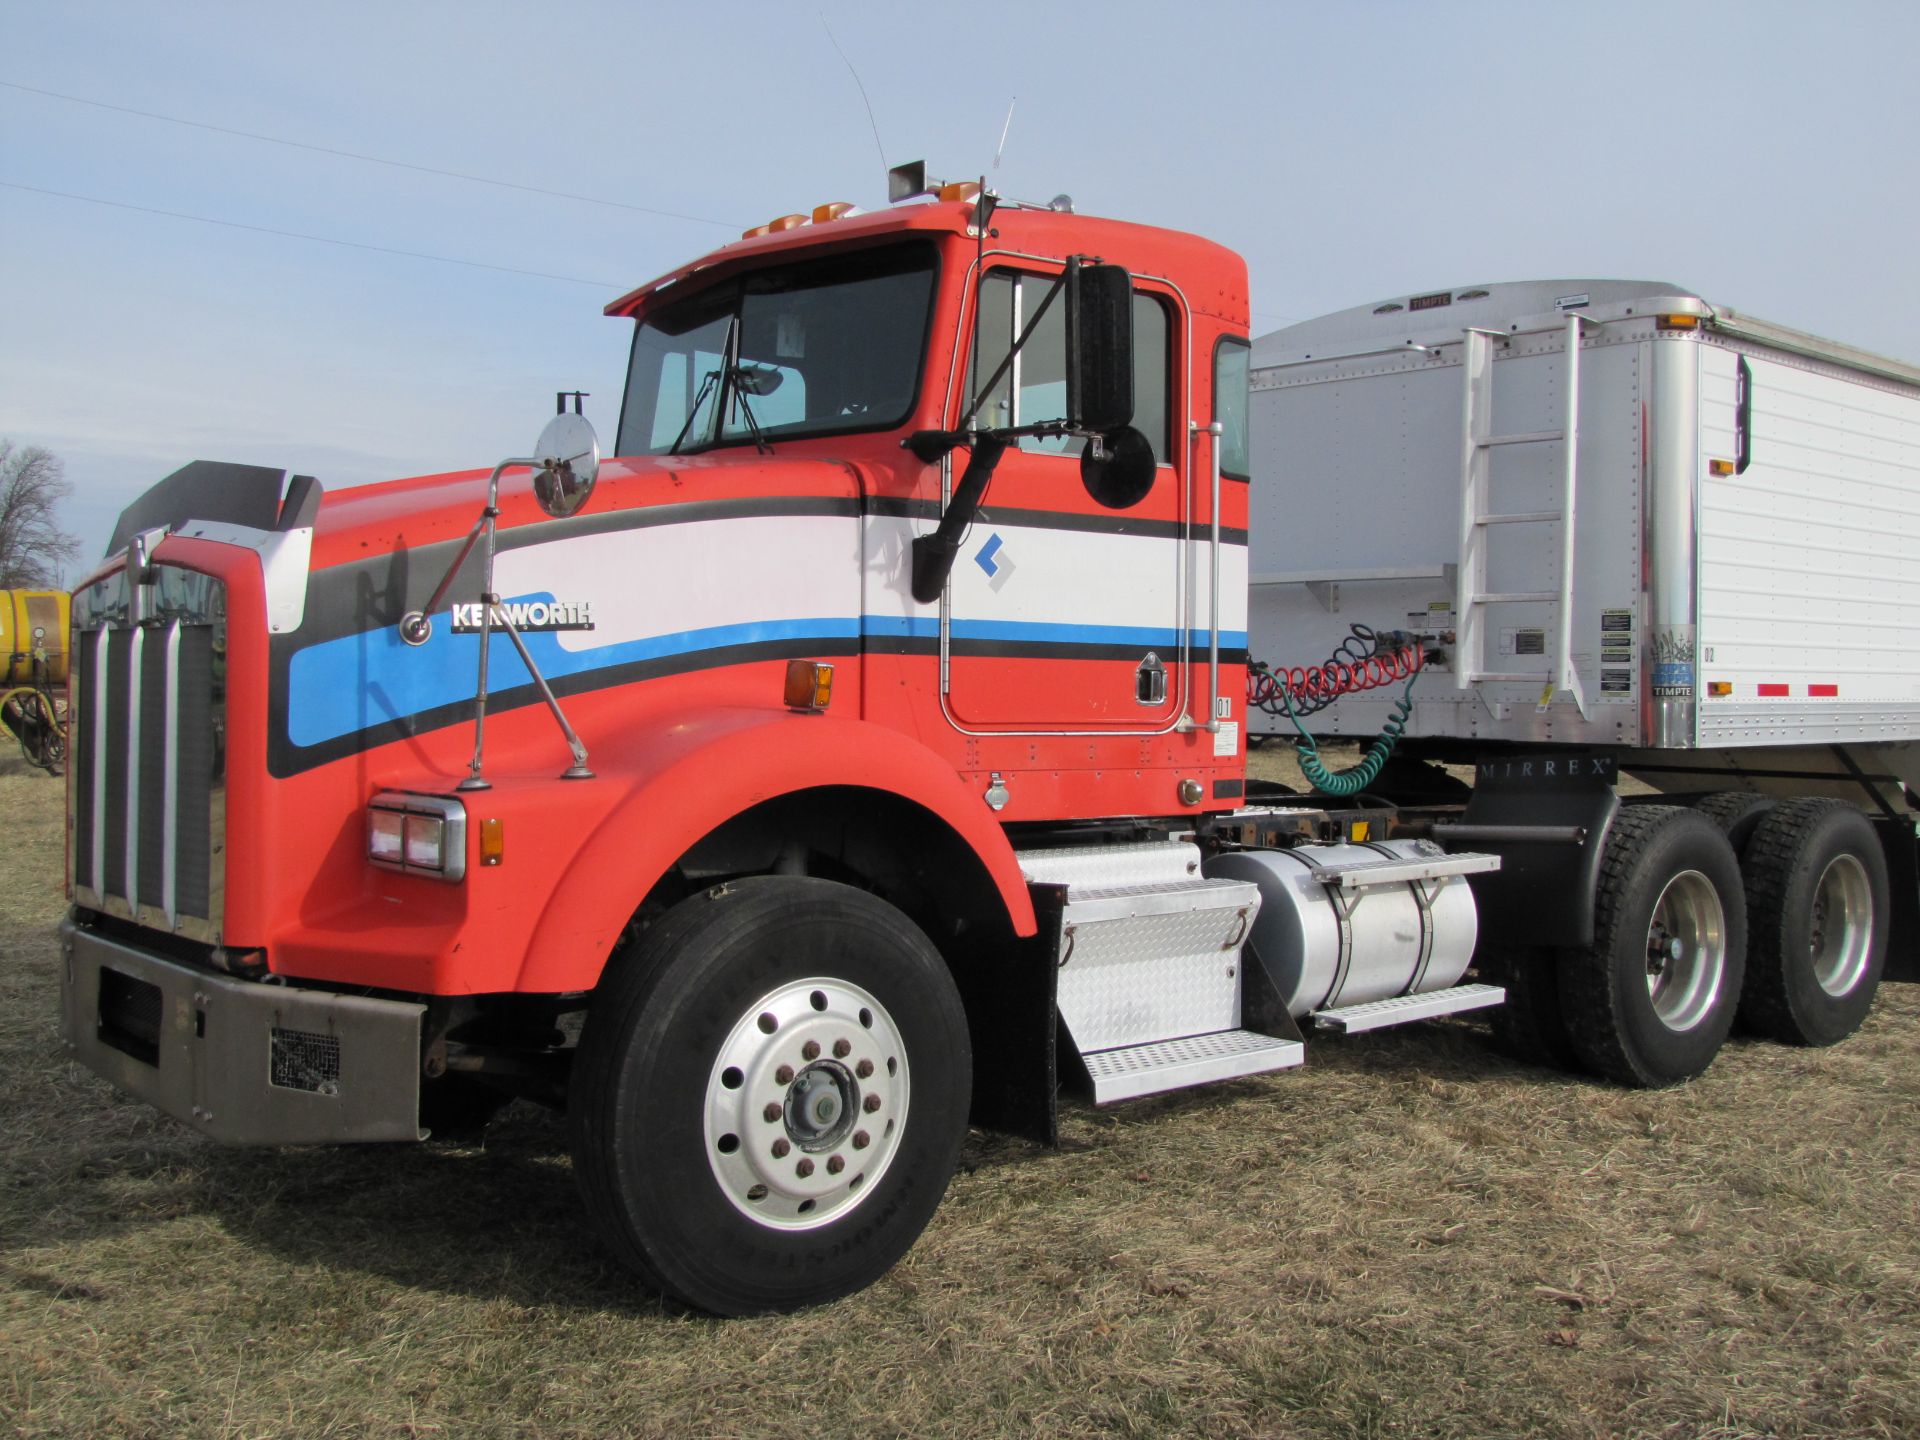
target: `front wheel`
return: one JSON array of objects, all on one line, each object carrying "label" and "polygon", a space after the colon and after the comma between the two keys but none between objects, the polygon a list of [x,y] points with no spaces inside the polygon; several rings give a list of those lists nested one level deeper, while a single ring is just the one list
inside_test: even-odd
[{"label": "front wheel", "polygon": [[1703,1073],[1724,1043],[1736,1011],[1745,969],[1745,908],[1740,871],[1727,836],[1710,820],[1694,811],[1670,806],[1645,805],[1622,808],[1609,830],[1596,894],[1594,940],[1588,949],[1570,953],[1560,972],[1562,1006],[1573,1048],[1590,1070],[1623,1084],[1647,1088],[1671,1084]]},{"label": "front wheel", "polygon": [[945,963],[907,916],[866,893],[812,878],[766,877],[735,882],[682,902],[609,967],[582,1034],[570,1092],[575,1167],[590,1212],[611,1247],[657,1289],[691,1306],[727,1316],[794,1309],[846,1295],[876,1280],[912,1246],[944,1195],[965,1131],[972,1075],[965,1015]]}]

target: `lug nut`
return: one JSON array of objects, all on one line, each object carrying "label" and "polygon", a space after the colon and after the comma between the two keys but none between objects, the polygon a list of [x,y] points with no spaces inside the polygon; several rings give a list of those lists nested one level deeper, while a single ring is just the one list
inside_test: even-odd
[{"label": "lug nut", "polygon": [[817,1059],[820,1054],[820,1047],[818,1042],[810,1040],[803,1045],[801,1052],[804,1060],[811,1061]]},{"label": "lug nut", "polygon": [[791,1066],[782,1065],[775,1071],[775,1081],[781,1085],[789,1085],[793,1081],[795,1073]]},{"label": "lug nut", "polygon": [[832,1155],[827,1162],[827,1169],[830,1174],[836,1175],[842,1172],[845,1166],[844,1158],[839,1155]]},{"label": "lug nut", "polygon": [[851,1050],[851,1043],[844,1038],[835,1041],[833,1048],[833,1053],[836,1058],[843,1059],[847,1057]]},{"label": "lug nut", "polygon": [[863,1108],[868,1113],[875,1113],[881,1106],[881,1098],[877,1093],[869,1092],[863,1100]]},{"label": "lug nut", "polygon": [[796,1174],[803,1179],[811,1176],[814,1170],[814,1162],[809,1158],[802,1158],[796,1166]]},{"label": "lug nut", "polygon": [[852,1138],[852,1144],[856,1150],[865,1150],[871,1143],[871,1138],[867,1131],[861,1130],[855,1132]]},{"label": "lug nut", "polygon": [[862,1059],[856,1067],[855,1072],[858,1077],[864,1079],[870,1077],[874,1070],[873,1062],[868,1059]]},{"label": "lug nut", "polygon": [[780,1121],[783,1117],[784,1111],[782,1106],[777,1103],[770,1102],[763,1109],[763,1120],[770,1124]]},{"label": "lug nut", "polygon": [[789,1141],[783,1137],[773,1142],[771,1152],[775,1159],[784,1158],[790,1151],[791,1147]]}]

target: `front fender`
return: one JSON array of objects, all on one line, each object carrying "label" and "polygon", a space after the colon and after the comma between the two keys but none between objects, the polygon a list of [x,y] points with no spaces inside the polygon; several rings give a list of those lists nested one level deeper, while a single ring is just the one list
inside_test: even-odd
[{"label": "front fender", "polygon": [[622,773],[639,778],[627,794],[582,841],[561,883],[554,888],[526,955],[516,990],[538,992],[590,990],[639,901],[689,849],[725,822],[770,798],[823,787],[851,787],[886,792],[916,804],[946,824],[980,860],[998,890],[1015,933],[1030,936],[1037,928],[1031,900],[1010,842],[981,801],[939,757],[898,731],[862,721],[780,711],[717,708],[683,715],[674,725],[622,742],[596,744],[593,760],[605,778]]}]

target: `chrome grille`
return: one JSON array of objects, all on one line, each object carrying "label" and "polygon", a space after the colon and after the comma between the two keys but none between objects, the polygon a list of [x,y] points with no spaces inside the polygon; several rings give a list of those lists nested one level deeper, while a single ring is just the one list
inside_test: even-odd
[{"label": "chrome grille", "polygon": [[77,903],[192,938],[215,942],[221,937],[224,818],[225,648],[225,587],[210,577],[172,566],[147,566],[148,584],[130,588],[123,570],[75,594],[71,681],[72,871]]}]

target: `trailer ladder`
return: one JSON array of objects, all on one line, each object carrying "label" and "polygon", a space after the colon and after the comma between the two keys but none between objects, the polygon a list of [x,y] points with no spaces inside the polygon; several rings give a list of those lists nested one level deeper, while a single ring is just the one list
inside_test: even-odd
[{"label": "trailer ladder", "polygon": [[[1573,604],[1581,324],[1594,322],[1575,312],[1565,316],[1566,375],[1563,428],[1557,430],[1493,435],[1493,340],[1508,338],[1507,332],[1471,327],[1465,330],[1463,356],[1464,389],[1462,455],[1460,562],[1456,570],[1457,688],[1468,689],[1476,682],[1533,682],[1539,674],[1488,669],[1485,618],[1489,606],[1535,602],[1557,604],[1557,634],[1553,664],[1541,704],[1564,692],[1585,719],[1590,709],[1572,658]],[[1487,590],[1487,548],[1494,526],[1563,522],[1558,590],[1497,592]],[[1492,455],[1497,446],[1563,443],[1563,464],[1559,508],[1495,514],[1487,509]]]}]

